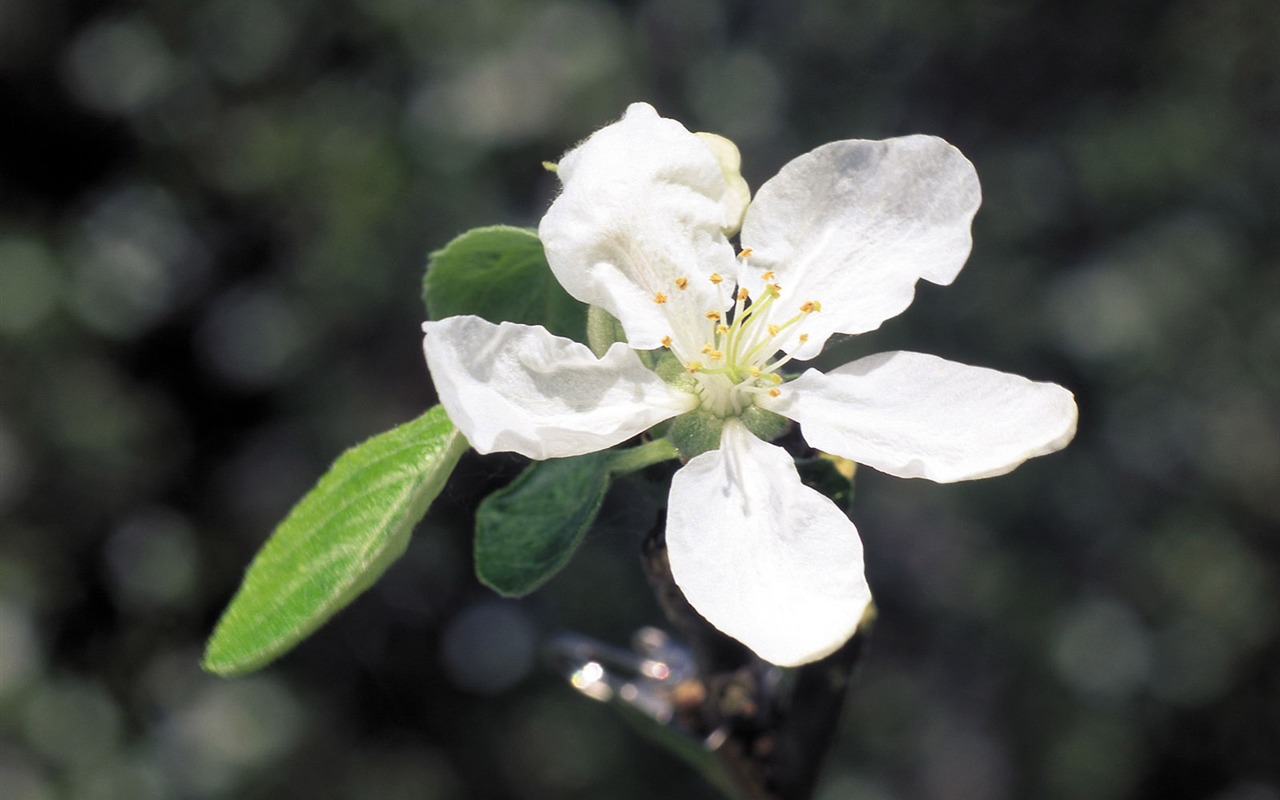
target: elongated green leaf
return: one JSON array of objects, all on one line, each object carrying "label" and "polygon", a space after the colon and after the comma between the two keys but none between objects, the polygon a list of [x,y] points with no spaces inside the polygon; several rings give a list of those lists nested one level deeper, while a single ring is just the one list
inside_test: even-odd
[{"label": "elongated green leaf", "polygon": [[481,503],[476,517],[475,562],[478,579],[501,594],[512,597],[526,595],[548,580],[566,564],[596,517],[610,481],[609,464],[614,455],[608,451],[581,456],[533,463],[512,483],[492,494]]},{"label": "elongated green leaf", "polygon": [[473,229],[460,235],[430,257],[424,280],[424,299],[429,317],[435,319],[464,314],[476,315],[495,323],[506,321],[543,326],[553,333],[585,342],[586,334],[587,306],[568,295],[559,284],[547,264],[541,243],[535,232],[506,225]]},{"label": "elongated green leaf", "polygon": [[255,557],[240,588],[220,620],[208,644],[203,663],[204,669],[226,677],[260,668],[293,647],[372,584],[405,550],[413,529],[441,489],[467,445],[465,438],[456,430],[439,405],[421,417],[362,443],[342,454],[318,483],[292,510]]}]

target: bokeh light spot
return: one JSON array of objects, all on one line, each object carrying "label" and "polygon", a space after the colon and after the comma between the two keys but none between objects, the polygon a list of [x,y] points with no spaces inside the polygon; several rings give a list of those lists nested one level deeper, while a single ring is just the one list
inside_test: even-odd
[{"label": "bokeh light spot", "polygon": [[139,15],[103,19],[86,28],[71,46],[67,63],[67,79],[73,92],[84,105],[103,112],[129,114],[139,111],[160,97],[173,81],[176,67],[174,60],[155,28],[145,17]]},{"label": "bokeh light spot", "polygon": [[21,691],[34,679],[42,665],[42,659],[32,617],[27,609],[11,601],[0,599],[0,702],[4,702],[14,694]]},{"label": "bokeh light spot", "polygon": [[144,332],[199,286],[207,271],[207,257],[168,193],[150,185],[125,186],[102,195],[86,216],[74,253],[74,279],[71,297],[74,312],[95,331],[122,339]]},{"label": "bokeh light spot", "polygon": [[536,643],[534,630],[528,616],[515,602],[485,601],[464,610],[450,622],[442,637],[441,650],[442,663],[452,682],[460,688],[482,694],[497,694],[518,683],[532,667]]},{"label": "bokeh light spot", "polygon": [[42,322],[55,307],[60,290],[61,278],[55,257],[46,245],[36,239],[23,237],[0,238],[0,333],[15,335],[28,332]]},{"label": "bokeh light spot", "polygon": [[241,287],[227,293],[216,303],[202,322],[198,334],[198,344],[205,361],[212,370],[231,384],[251,390],[271,385],[285,378],[310,343],[310,337],[305,326],[290,302],[273,289],[258,287]]},{"label": "bokeh light spot", "polygon": [[242,779],[245,771],[280,758],[295,745],[306,721],[304,712],[288,688],[276,678],[264,675],[230,681],[208,679],[204,688],[163,727],[155,731],[167,753],[168,769],[176,773],[192,794],[212,795],[227,791]]},{"label": "bokeh light spot", "polygon": [[1075,688],[1086,693],[1117,696],[1129,694],[1142,687],[1148,679],[1151,668],[1151,648],[1146,628],[1131,607],[1117,600],[1090,597],[1069,610],[1059,626],[1053,648],[1053,662],[1061,677]]},{"label": "bokeh light spot", "polygon": [[67,768],[85,768],[109,762],[116,754],[121,734],[120,710],[109,694],[98,683],[70,678],[56,678],[36,686],[24,705],[22,716],[22,729],[26,739],[50,760]]},{"label": "bokeh light spot", "polygon": [[197,554],[194,531],[184,517],[171,509],[154,508],[143,511],[122,523],[107,542],[105,556],[107,571],[117,597],[125,607],[158,607],[179,605],[188,600],[194,589],[198,570]]},{"label": "bokeh light spot", "polygon": [[250,83],[270,72],[284,57],[296,34],[293,17],[285,12],[275,0],[213,0],[193,16],[191,26],[196,38],[196,50],[218,76],[234,84]]}]

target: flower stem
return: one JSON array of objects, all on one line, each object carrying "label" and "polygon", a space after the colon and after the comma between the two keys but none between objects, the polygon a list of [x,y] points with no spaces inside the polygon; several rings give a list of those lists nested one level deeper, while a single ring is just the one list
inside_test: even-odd
[{"label": "flower stem", "polygon": [[673,459],[679,457],[679,452],[670,439],[664,437],[643,444],[636,447],[615,452],[608,468],[612,475],[621,475],[630,473],[662,461]]}]

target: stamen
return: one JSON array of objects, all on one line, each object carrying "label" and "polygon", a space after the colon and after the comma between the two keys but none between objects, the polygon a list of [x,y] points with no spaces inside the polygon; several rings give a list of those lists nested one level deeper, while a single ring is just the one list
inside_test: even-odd
[{"label": "stamen", "polygon": [[658,292],[654,294],[653,299],[655,303],[660,304],[665,304],[669,298],[663,292]]},{"label": "stamen", "polygon": [[750,257],[753,252],[752,248],[743,248],[738,254],[738,258],[745,259]]},{"label": "stamen", "polygon": [[688,283],[688,279],[682,276],[675,279],[675,283],[679,290],[686,290]]},{"label": "stamen", "polygon": [[[801,327],[806,315],[823,309],[817,300],[809,300],[799,306],[798,311],[784,312],[775,306],[783,288],[772,269],[761,274],[762,283],[759,289],[734,284],[734,279],[714,272],[707,278],[716,285],[728,282],[732,292],[732,308],[705,310],[704,317],[711,322],[712,332],[700,349],[700,360],[684,363],[684,369],[696,375],[703,404],[719,413],[742,413],[744,408],[766,396],[776,398],[782,395],[780,387],[786,380],[778,371],[794,357],[779,350],[784,338],[791,342],[807,343],[811,335],[793,329]],[[672,279],[679,289],[685,289],[688,282],[684,276]],[[750,248],[743,248],[738,258],[746,258],[752,254]],[[688,356],[683,349],[680,354],[682,362]]]},{"label": "stamen", "polygon": [[664,336],[661,341],[662,346],[668,349],[672,347],[673,342],[671,336]]}]

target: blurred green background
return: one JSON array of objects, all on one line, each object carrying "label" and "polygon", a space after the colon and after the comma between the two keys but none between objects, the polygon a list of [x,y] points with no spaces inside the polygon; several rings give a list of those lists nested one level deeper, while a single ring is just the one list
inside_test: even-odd
[{"label": "blurred green background", "polygon": [[466,511],[519,468],[516,458],[468,458],[403,560],[368,594],[283,661],[248,679],[220,681],[197,670],[202,643],[258,545],[342,448],[416,415],[434,400],[419,348],[424,255],[473,225],[535,225],[556,189],[541,166],[636,101],[739,142],[753,187],[792,157],[829,140],[930,132],[957,144],[975,163],[986,191],[970,262],[953,287],[922,286],[909,312],[844,345],[842,356],[906,347],[1060,383],[1078,393],[1081,433],[1069,449],[994,480],[947,486],[860,473],[856,516],[881,613],[818,793],[821,800],[1014,800],[1018,798],[1280,800],[1280,5],[1273,0],[798,0],[533,0],[202,0],[193,3],[0,0],[0,795],[9,800],[60,798],[714,798],[698,778],[595,704],[572,693],[539,656],[545,637],[567,629],[622,643],[638,625],[662,621],[637,568],[637,525],[615,504],[567,572],[524,602],[499,601],[471,578]]}]

